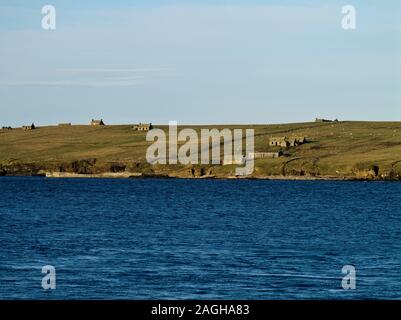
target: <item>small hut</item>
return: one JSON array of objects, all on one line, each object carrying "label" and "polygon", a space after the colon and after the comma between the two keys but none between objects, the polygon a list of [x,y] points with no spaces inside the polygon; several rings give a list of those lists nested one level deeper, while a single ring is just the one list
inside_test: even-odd
[{"label": "small hut", "polygon": [[30,124],[32,125],[26,125],[22,126],[22,129],[26,131],[29,130],[33,130],[37,128],[35,127],[34,123]]},{"label": "small hut", "polygon": [[283,155],[282,151],[277,151],[279,152],[261,152],[249,153],[248,158],[250,159],[254,159],[271,158],[277,158],[282,156]]},{"label": "small hut", "polygon": [[104,126],[105,124],[102,119],[98,120],[92,119],[91,122],[91,126]]},{"label": "small hut", "polygon": [[137,131],[148,131],[152,129],[153,128],[151,123],[147,124],[144,124],[141,123],[133,125],[132,130]]},{"label": "small hut", "polygon": [[286,137],[271,137],[269,141],[269,145],[272,146],[288,147],[290,144]]},{"label": "small hut", "polygon": [[271,137],[269,140],[269,146],[289,147],[293,147],[298,146],[305,143],[306,142],[306,138],[304,137],[294,137],[290,138],[284,137]]},{"label": "small hut", "polygon": [[315,121],[316,122],[324,123],[327,122],[338,122],[340,121],[336,118],[335,120],[320,118],[316,118]]}]

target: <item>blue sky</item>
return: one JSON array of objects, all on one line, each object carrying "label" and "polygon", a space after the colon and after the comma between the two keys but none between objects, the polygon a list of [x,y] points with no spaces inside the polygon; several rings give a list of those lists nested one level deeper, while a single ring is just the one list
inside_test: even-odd
[{"label": "blue sky", "polygon": [[[103,118],[109,124],[140,122],[166,123],[170,120],[188,124],[217,123],[271,123],[308,121],[318,116],[351,120],[401,120],[401,1],[395,1],[274,1],[243,1],[239,0],[211,1],[158,0],[138,1],[73,1],[8,1],[0,0],[0,125],[20,125],[33,122],[41,125],[62,122],[87,123],[92,118]],[[347,32],[341,28],[341,7],[346,4],[355,5],[357,12],[357,30]],[[41,30],[41,7],[46,4],[55,5],[57,12],[57,29],[52,31]]]}]

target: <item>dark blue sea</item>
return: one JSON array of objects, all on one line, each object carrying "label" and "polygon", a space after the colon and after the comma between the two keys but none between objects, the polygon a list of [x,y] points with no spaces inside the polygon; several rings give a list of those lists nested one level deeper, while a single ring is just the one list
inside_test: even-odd
[{"label": "dark blue sea", "polygon": [[[388,182],[282,181],[233,180],[91,179],[4,178],[0,179],[0,299],[379,299],[401,299],[401,184]],[[56,290],[42,289],[42,268],[45,264],[56,268]],[[341,286],[343,265],[354,265],[356,270],[355,289],[345,290]]]}]

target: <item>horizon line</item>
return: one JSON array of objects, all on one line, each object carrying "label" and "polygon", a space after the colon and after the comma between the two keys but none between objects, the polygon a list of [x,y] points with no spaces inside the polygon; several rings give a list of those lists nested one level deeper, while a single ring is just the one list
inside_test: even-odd
[{"label": "horizon line", "polygon": [[[392,123],[401,122],[401,120],[340,120],[336,121],[331,119],[323,119],[327,121],[320,122],[315,120],[307,121],[284,122],[274,123],[216,123],[184,123],[180,124],[177,120],[178,126],[200,126],[204,125],[211,126],[248,126],[250,125],[255,126],[278,125],[295,124],[318,123],[329,123],[362,122],[387,123]],[[154,126],[169,126],[169,123],[136,122],[130,123],[105,123],[104,126],[131,126],[137,124],[146,124],[150,123]],[[91,126],[90,122],[88,123],[78,123],[62,122],[54,124],[42,124],[36,125],[34,121],[30,124],[35,124],[35,127],[56,127],[60,125],[67,124],[74,126]],[[14,129],[22,128],[24,126],[31,125],[26,123],[18,126],[1,125],[0,129],[3,128],[10,127]]]}]

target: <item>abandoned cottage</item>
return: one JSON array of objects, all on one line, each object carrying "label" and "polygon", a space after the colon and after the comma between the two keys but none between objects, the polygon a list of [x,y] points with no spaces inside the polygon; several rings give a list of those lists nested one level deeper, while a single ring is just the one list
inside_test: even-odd
[{"label": "abandoned cottage", "polygon": [[132,130],[137,131],[148,131],[152,129],[152,125],[151,123],[145,124],[140,123],[138,124],[133,125]]},{"label": "abandoned cottage", "polygon": [[91,126],[104,126],[105,124],[102,119],[98,120],[92,119],[91,122]]},{"label": "abandoned cottage", "polygon": [[33,122],[31,125],[28,125],[22,126],[23,131],[24,130],[33,130],[37,128],[35,126]]},{"label": "abandoned cottage", "polygon": [[276,147],[274,146],[283,147],[291,147],[298,146],[307,142],[305,137],[296,137],[290,138],[283,136],[285,137],[271,137],[269,140],[269,146]]}]

